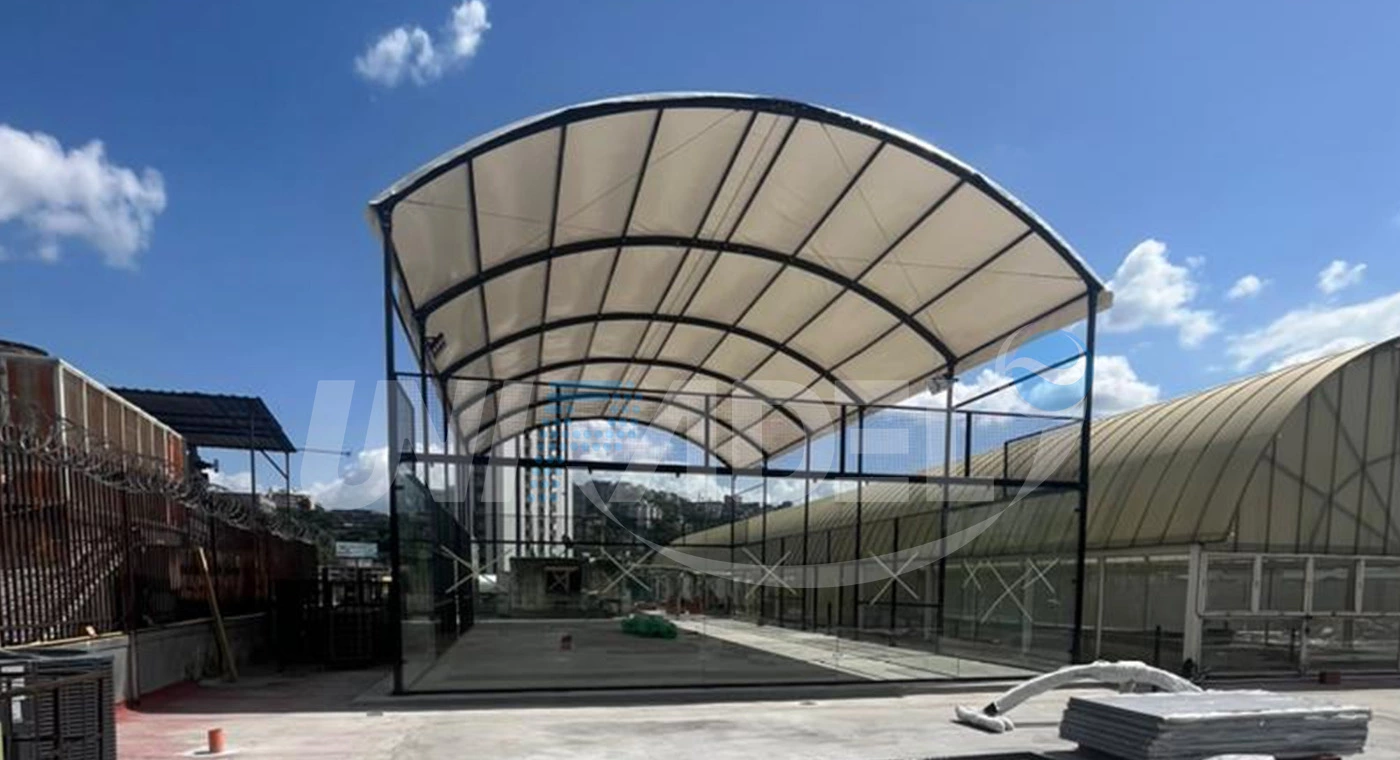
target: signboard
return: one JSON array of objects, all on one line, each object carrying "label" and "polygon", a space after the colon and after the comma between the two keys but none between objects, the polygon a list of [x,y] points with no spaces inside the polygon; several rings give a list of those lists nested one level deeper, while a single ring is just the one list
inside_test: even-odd
[{"label": "signboard", "polygon": [[376,559],[378,555],[378,544],[366,542],[335,541],[335,557],[342,559]]}]

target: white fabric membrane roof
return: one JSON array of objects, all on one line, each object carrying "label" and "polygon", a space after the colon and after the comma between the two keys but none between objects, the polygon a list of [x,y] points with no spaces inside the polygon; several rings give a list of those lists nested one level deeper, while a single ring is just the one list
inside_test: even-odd
[{"label": "white fabric membrane roof", "polygon": [[[922,390],[928,377],[971,368],[1011,346],[1084,318],[1091,289],[1107,309],[1109,296],[1093,273],[1048,226],[989,180],[931,145],[882,125],[809,104],[741,95],[667,94],[598,101],[534,117],[476,139],[408,175],[370,204],[377,233],[389,232],[400,278],[398,305],[414,342],[423,340],[472,454],[559,417],[639,420],[709,446],[719,459],[735,466],[752,466],[835,424],[835,404],[896,403]],[[587,389],[571,405],[552,404],[550,396],[578,383]]]}]

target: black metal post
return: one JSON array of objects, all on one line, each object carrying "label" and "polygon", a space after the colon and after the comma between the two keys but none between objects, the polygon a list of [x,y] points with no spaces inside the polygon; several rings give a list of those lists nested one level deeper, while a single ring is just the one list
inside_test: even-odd
[{"label": "black metal post", "polygon": [[847,471],[846,463],[847,445],[847,417],[848,413],[846,405],[842,404],[839,408],[838,462],[838,472],[844,475]]},{"label": "black metal post", "polygon": [[711,396],[707,393],[703,399],[704,421],[703,441],[704,455],[704,464],[707,468],[711,465],[712,435],[711,429],[713,424],[712,419]]},{"label": "black metal post", "polygon": [[970,478],[971,472],[971,455],[973,444],[973,414],[970,410],[963,415],[965,429],[962,455],[963,459],[963,475]]},{"label": "black metal post", "polygon": [[1093,391],[1096,345],[1098,290],[1091,287],[1087,294],[1087,307],[1086,346],[1084,382],[1083,417],[1081,423],[1079,453],[1079,489],[1076,556],[1075,599],[1071,653],[1071,663],[1083,662],[1083,627],[1086,571],[1088,514],[1089,504],[1091,442],[1090,438],[1093,403]]},{"label": "black metal post", "polygon": [[729,543],[730,565],[730,576],[728,606],[728,613],[730,617],[734,617],[735,607],[734,600],[737,588],[736,583],[736,548],[737,492],[737,476],[730,475],[729,526],[730,530]]},{"label": "black metal post", "polygon": [[[429,362],[426,333],[427,329],[426,320],[419,319],[417,323],[419,336],[418,351],[420,370],[419,375],[420,413],[422,429],[422,437],[424,454],[430,452],[430,433],[428,403],[428,368],[431,366]],[[422,472],[424,488],[431,494],[431,483],[430,474],[432,465],[424,463]]]},{"label": "black metal post", "polygon": [[389,486],[387,497],[389,515],[391,576],[390,591],[390,643],[394,652],[393,677],[393,694],[402,694],[404,690],[403,677],[404,656],[402,631],[403,621],[400,537],[397,495],[398,486],[397,477],[400,458],[400,446],[398,426],[398,400],[394,337],[394,312],[395,308],[394,281],[395,253],[392,236],[391,209],[384,208],[379,211],[380,232],[383,245],[383,291],[386,395],[387,447]]},{"label": "black metal post", "polygon": [[[809,593],[812,586],[812,571],[810,567],[809,550],[810,508],[810,493],[811,479],[803,478],[804,489],[803,496],[803,538],[802,545],[804,573],[806,581],[803,585],[802,594],[802,626],[804,630],[808,627]],[[811,436],[807,436],[804,441],[804,469],[811,469]],[[815,625],[815,611],[811,611],[811,622]]]},{"label": "black metal post", "polygon": [[[950,364],[947,368],[944,408],[943,466],[942,473],[946,476],[951,475],[952,426],[954,398],[954,365]],[[945,546],[941,552],[938,561],[937,612],[935,631],[935,651],[940,651],[945,630],[946,614],[945,610],[947,587],[947,550]],[[950,506],[951,494],[949,482],[945,480],[941,488],[941,508],[939,514],[939,540],[944,542],[948,533],[948,517]],[[968,423],[970,428],[971,420],[969,415]]]},{"label": "black metal post", "polygon": [[[766,476],[761,479],[761,495],[760,514],[761,530],[760,561],[766,570],[768,561],[767,542],[767,517],[769,493],[768,484],[770,479]],[[767,588],[759,588],[760,606],[759,617],[761,624],[767,616]],[[763,459],[764,470],[768,468],[768,459],[766,454]]]},{"label": "black metal post", "polygon": [[[514,497],[515,513],[514,517],[515,529],[515,551],[512,559],[521,556],[523,544],[524,508],[522,497],[522,479],[524,475],[524,469],[517,464],[514,468]],[[518,437],[515,444],[517,448],[524,449],[528,444],[528,434]]]},{"label": "black metal post", "polygon": [[863,628],[860,604],[862,591],[864,551],[862,534],[863,508],[863,484],[864,462],[864,436],[865,408],[862,404],[857,410],[856,448],[856,517],[854,529],[854,540],[855,576],[852,597],[852,622],[854,629],[854,638],[858,639]]},{"label": "black metal post", "polygon": [[141,696],[138,657],[138,636],[139,618],[135,574],[136,548],[130,512],[129,493],[126,488],[119,488],[119,495],[121,511],[122,535],[121,541],[124,552],[124,573],[126,605],[124,625],[128,640],[127,667],[127,698],[130,703],[139,705]]}]

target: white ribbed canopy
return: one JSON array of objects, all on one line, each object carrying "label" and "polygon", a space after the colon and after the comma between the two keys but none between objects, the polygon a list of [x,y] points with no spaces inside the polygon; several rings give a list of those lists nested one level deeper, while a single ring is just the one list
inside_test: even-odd
[{"label": "white ribbed canopy", "polygon": [[[970,368],[1006,348],[1085,317],[1088,292],[1102,289],[1100,281],[1051,229],[988,179],[927,143],[873,122],[807,104],[741,95],[667,94],[598,101],[527,119],[472,141],[405,177],[370,204],[376,230],[389,234],[401,279],[397,301],[415,343],[422,338],[472,453],[559,417],[636,419],[710,445],[723,462],[752,465],[833,424],[832,407],[794,402],[895,403],[917,392],[931,376]],[[549,400],[552,392],[581,383],[627,397],[619,404],[603,390],[562,406]],[[737,397],[711,401],[707,436],[705,399],[691,392]]]}]

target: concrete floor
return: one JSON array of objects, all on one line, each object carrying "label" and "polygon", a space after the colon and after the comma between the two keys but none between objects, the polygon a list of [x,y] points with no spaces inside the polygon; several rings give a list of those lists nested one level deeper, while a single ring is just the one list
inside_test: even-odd
[{"label": "concrete floor", "polygon": [[721,617],[687,616],[673,620],[680,628],[759,651],[766,652],[826,668],[834,672],[877,681],[952,678],[1019,678],[1034,675],[1031,670],[937,654],[916,649],[896,647],[869,641],[854,641],[815,631],[809,631],[772,625],[760,626],[747,621]]},{"label": "concrete floor", "polygon": [[[452,644],[440,658],[433,658],[427,626],[410,632],[420,634],[405,669],[405,682],[411,691],[558,689],[629,686],[656,687],[734,684],[1026,677],[1030,670],[886,645],[878,642],[844,639],[826,633],[773,626],[724,617],[684,616],[672,619],[682,631],[677,639],[647,639],[621,633],[619,619],[551,620],[511,619],[483,620]],[[560,639],[571,636],[572,648],[563,651]]]},{"label": "concrete floor", "polygon": [[[485,697],[466,705],[425,697],[388,699],[373,696],[372,684],[384,677],[383,671],[247,678],[237,684],[180,688],[147,699],[141,706],[124,711],[118,723],[120,758],[185,758],[201,747],[207,728],[222,727],[237,758],[419,759],[472,757],[495,758],[723,760],[730,758],[844,758],[855,760],[950,757],[1034,751],[1055,753],[1062,760],[1079,756],[1069,744],[1058,740],[1056,726],[1069,692],[1057,692],[1031,701],[1013,713],[1019,729],[1003,735],[986,734],[951,723],[952,707],[959,703],[982,704],[988,693],[930,693],[893,697],[847,699],[805,698],[801,691],[775,701],[607,706],[497,708]],[[1315,692],[1320,695],[1374,709],[1366,760],[1400,760],[1400,688],[1390,687]]]},{"label": "concrete floor", "polygon": [[[650,639],[624,634],[617,619],[573,620],[495,620],[479,622],[408,686],[415,691],[652,686],[812,682],[859,680],[857,676],[799,658],[685,630],[675,639]],[[561,636],[572,637],[571,649],[561,650]]]}]

